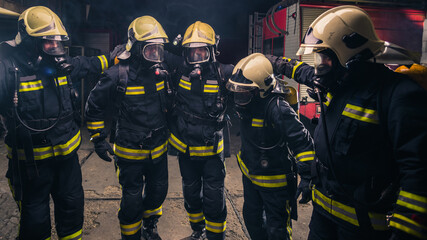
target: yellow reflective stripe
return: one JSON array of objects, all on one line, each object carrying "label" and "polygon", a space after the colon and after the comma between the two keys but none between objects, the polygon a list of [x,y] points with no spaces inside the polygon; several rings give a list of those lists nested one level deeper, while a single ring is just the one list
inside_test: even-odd
[{"label": "yellow reflective stripe", "polygon": [[421,239],[427,239],[427,235],[425,234],[427,230],[427,227],[420,224],[411,219],[408,218],[402,215],[395,213],[394,212],[393,216],[390,221],[390,226],[403,231],[409,234],[416,236]]},{"label": "yellow reflective stripe", "polygon": [[197,213],[191,213],[187,212],[187,214],[189,217],[189,221],[195,223],[205,220],[205,218],[203,212]]},{"label": "yellow reflective stripe", "polygon": [[264,119],[259,119],[253,118],[252,121],[252,127],[263,127],[264,121]]},{"label": "yellow reflective stripe", "polygon": [[[49,158],[55,156],[63,156],[67,155],[72,152],[79,146],[81,142],[81,138],[80,131],[78,131],[78,132],[74,137],[64,144],[54,146],[53,148],[52,146],[37,148],[33,148],[34,156],[34,160],[41,160]],[[18,159],[21,160],[25,160],[25,153],[23,149],[18,149]],[[10,146],[6,145],[7,150],[8,152],[7,157],[11,159],[12,157],[12,149]]]},{"label": "yellow reflective stripe", "polygon": [[374,230],[381,231],[383,231],[388,230],[387,217],[385,214],[375,213],[368,212],[370,213],[368,213],[371,223],[371,224]]},{"label": "yellow reflective stripe", "polygon": [[128,235],[127,236],[136,234],[140,229],[142,225],[142,220],[141,220],[137,222],[132,224],[126,225],[124,224],[120,224],[121,229],[121,233],[124,235]]},{"label": "yellow reflective stripe", "polygon": [[292,240],[292,230],[293,232],[292,228],[290,216],[291,216],[289,201],[288,199],[286,202],[286,207],[287,217],[288,215],[286,225],[287,226],[287,230],[290,240]]},{"label": "yellow reflective stripe", "polygon": [[[69,82],[67,82],[67,78],[68,77],[65,76],[57,78],[59,86],[65,85]],[[56,85],[56,82],[55,83]]]},{"label": "yellow reflective stripe", "polygon": [[179,86],[187,90],[191,90],[191,82],[186,81],[182,79],[180,79]]},{"label": "yellow reflective stripe", "polygon": [[103,71],[108,68],[108,62],[105,56],[103,55],[99,56],[96,56],[99,58],[101,65],[101,72],[105,72]]},{"label": "yellow reflective stripe", "polygon": [[358,120],[370,123],[378,124],[379,123],[377,114],[375,110],[364,108],[350,104],[347,104],[345,108],[342,113],[342,115]]},{"label": "yellow reflective stripe", "polygon": [[115,142],[113,146],[114,154],[117,156],[123,158],[134,160],[143,160],[148,158],[150,153],[150,150],[140,149],[132,149],[124,147],[118,146]]},{"label": "yellow reflective stripe", "polygon": [[218,154],[222,152],[224,147],[223,142],[223,140],[220,140],[218,144],[217,150],[216,152],[212,151],[214,150],[214,146],[189,146],[190,157],[191,156],[212,156]]},{"label": "yellow reflective stripe", "polygon": [[51,237],[49,237],[44,240],[51,240]]},{"label": "yellow reflective stripe", "polygon": [[91,138],[96,138],[94,137],[100,136],[100,133],[97,133],[93,135],[92,134]]},{"label": "yellow reflective stripe", "polygon": [[148,217],[156,215],[161,216],[162,214],[162,206],[159,207],[155,209],[149,210],[144,211],[143,214],[143,218],[150,218]]},{"label": "yellow reflective stripe", "polygon": [[20,85],[19,92],[24,92],[38,90],[43,89],[42,80],[36,80],[38,81],[21,82]]},{"label": "yellow reflective stripe", "polygon": [[93,130],[100,129],[104,128],[104,121],[100,121],[96,122],[87,122],[87,127],[89,130]]},{"label": "yellow reflective stripe", "polygon": [[312,190],[312,196],[313,202],[314,202],[320,206],[329,213],[356,226],[360,226],[359,225],[356,214],[355,209],[339,202],[332,200],[332,199],[325,196],[319,191],[315,188],[313,192]]},{"label": "yellow reflective stripe", "polygon": [[211,222],[207,220],[205,220],[206,224],[206,230],[212,232],[217,233],[221,233],[225,231],[226,229],[226,221],[225,221],[221,223]]},{"label": "yellow reflective stripe", "polygon": [[176,136],[171,133],[171,135],[169,139],[168,139],[170,144],[180,151],[184,153],[186,152],[187,145],[185,144],[176,137]]},{"label": "yellow reflective stripe", "polygon": [[302,162],[307,161],[314,160],[315,155],[315,151],[305,151],[307,152],[303,152],[296,155],[295,157],[298,161]]},{"label": "yellow reflective stripe", "polygon": [[159,91],[163,89],[164,89],[164,81],[160,81],[162,82],[156,83],[156,90]]},{"label": "yellow reflective stripe", "polygon": [[126,93],[124,94],[129,95],[140,95],[145,94],[145,90],[144,86],[136,86],[132,87],[127,87],[126,89]]},{"label": "yellow reflective stripe", "polygon": [[237,155],[238,162],[241,170],[244,175],[254,184],[262,187],[271,188],[282,187],[287,186],[287,183],[286,174],[276,175],[257,175],[249,174],[249,170],[248,169],[242,160],[240,156],[240,151]]},{"label": "yellow reflective stripe", "polygon": [[409,209],[417,211],[421,213],[427,213],[427,197],[422,196],[408,192],[401,190],[399,194],[399,197],[396,203]]},{"label": "yellow reflective stripe", "polygon": [[302,62],[298,62],[298,64],[293,67],[292,75],[291,78],[294,79],[294,76],[297,68],[302,64],[304,63]]},{"label": "yellow reflective stripe", "polygon": [[82,238],[82,230],[81,230],[77,231],[78,232],[72,234],[65,237],[61,237],[58,239],[63,240],[78,240]]},{"label": "yellow reflective stripe", "polygon": [[217,93],[219,89],[219,85],[213,85],[205,84],[204,87],[204,92],[211,93]]},{"label": "yellow reflective stripe", "polygon": [[326,106],[330,106],[329,105],[333,97],[331,94],[331,93],[328,92],[326,97],[327,101],[324,103]]},{"label": "yellow reflective stripe", "polygon": [[163,155],[167,150],[167,145],[168,141],[165,142],[165,143],[157,147],[152,150],[151,150],[150,154],[151,152],[152,159],[158,158],[159,157]]}]

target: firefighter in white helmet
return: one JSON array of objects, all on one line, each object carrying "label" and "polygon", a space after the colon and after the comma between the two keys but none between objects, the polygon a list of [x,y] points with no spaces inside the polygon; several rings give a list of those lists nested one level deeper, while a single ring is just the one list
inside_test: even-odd
[{"label": "firefighter in white helmet", "polygon": [[[239,61],[233,70],[233,74],[227,84],[227,89],[234,93],[234,100],[240,121],[241,149],[237,157],[238,163],[243,175],[244,202],[243,207],[243,215],[246,227],[252,239],[292,239],[292,229],[291,218],[296,220],[296,198],[302,193],[305,199],[311,194],[309,187],[311,165],[314,159],[313,139],[298,118],[297,114],[285,99],[291,96],[291,92],[285,90],[273,74],[273,68],[267,57],[257,52]],[[297,189],[296,173],[302,177]],[[263,213],[266,218],[266,225],[264,222]]]},{"label": "firefighter in white helmet", "polygon": [[427,152],[425,147],[427,140],[427,92],[416,83],[402,74],[392,72],[383,63],[405,64],[417,60],[409,51],[379,39],[375,32],[372,21],[365,11],[355,6],[340,6],[329,10],[318,17],[310,26],[298,51],[299,55],[314,54],[315,61],[314,68],[297,60],[268,56],[274,67],[276,73],[281,73],[313,88],[312,95],[317,95],[316,99],[323,102],[321,117],[314,136],[317,159],[315,171],[317,178],[313,183],[312,191],[314,209],[310,225],[309,239],[427,239]]}]

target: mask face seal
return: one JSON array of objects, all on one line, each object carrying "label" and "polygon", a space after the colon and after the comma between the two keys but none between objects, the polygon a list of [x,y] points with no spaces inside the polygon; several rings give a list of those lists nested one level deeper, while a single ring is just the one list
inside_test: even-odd
[{"label": "mask face seal", "polygon": [[63,45],[61,41],[56,40],[52,40],[44,39],[41,42],[41,47],[43,52],[48,55],[53,56],[58,56],[65,55],[65,53],[66,53]]},{"label": "mask face seal", "polygon": [[250,103],[251,101],[254,96],[254,92],[252,91],[247,91],[243,92],[234,92],[234,100],[235,104],[236,104],[240,106],[244,106]]},{"label": "mask face seal", "polygon": [[315,75],[318,76],[323,76],[331,72],[333,65],[333,59],[328,56],[324,54],[320,53],[314,53],[314,61]]},{"label": "mask face seal", "polygon": [[142,56],[143,56],[145,60],[152,62],[157,62],[155,63],[163,62],[164,58],[164,48],[163,44],[155,43],[149,43],[145,45],[142,50]]},{"label": "mask face seal", "polygon": [[188,63],[190,64],[194,64],[203,63],[209,61],[210,57],[210,52],[208,47],[204,46],[205,47],[194,47],[186,48],[184,54]]}]

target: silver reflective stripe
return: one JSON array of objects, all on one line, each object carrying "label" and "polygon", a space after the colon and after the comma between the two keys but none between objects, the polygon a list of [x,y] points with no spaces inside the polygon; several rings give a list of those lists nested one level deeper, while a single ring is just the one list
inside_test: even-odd
[{"label": "silver reflective stripe", "polygon": [[142,87],[134,88],[129,87],[126,89],[126,93],[128,94],[131,93],[135,93],[144,94],[145,92],[145,90],[143,86]]},{"label": "silver reflective stripe", "polygon": [[161,82],[156,84],[156,90],[159,91],[163,89],[164,87],[164,81]]},{"label": "silver reflective stripe", "polygon": [[325,206],[331,210],[335,211],[344,215],[354,220],[358,223],[357,216],[354,214],[346,211],[342,209],[332,205],[331,203],[328,203],[325,201],[315,192],[316,197],[316,201],[317,200],[323,203],[324,205]]},{"label": "silver reflective stripe", "polygon": [[55,153],[55,155],[63,155],[63,153],[68,151],[75,146],[79,142],[81,137],[79,133],[79,137],[78,137],[66,147],[64,148],[53,148],[53,150]]},{"label": "silver reflective stripe", "polygon": [[137,153],[124,151],[119,149],[120,148],[116,147],[115,151],[119,154],[130,156],[139,157],[147,157],[149,156],[149,152],[139,152]]},{"label": "silver reflective stripe", "polygon": [[147,218],[154,215],[159,215],[159,213],[162,213],[162,208],[159,208],[159,209],[153,212],[147,213],[148,212],[144,212],[143,216],[145,217],[143,218]]},{"label": "silver reflective stripe", "polygon": [[171,141],[178,146],[180,146],[185,152],[186,146],[183,145],[178,142],[172,137],[170,137],[169,140]]},{"label": "silver reflective stripe", "polygon": [[20,90],[24,90],[35,89],[33,90],[41,89],[43,86],[41,80],[33,82],[28,82],[28,84],[21,83],[20,86]]},{"label": "silver reflective stripe", "polygon": [[213,229],[220,230],[218,231],[223,231],[224,230],[224,226],[214,226],[210,224],[207,222],[206,221],[206,226]]},{"label": "silver reflective stripe", "polygon": [[288,182],[286,180],[286,178],[280,179],[273,179],[269,180],[265,179],[261,180],[254,177],[252,177],[251,180],[255,182],[264,183],[284,183]]},{"label": "silver reflective stripe", "polygon": [[297,160],[300,161],[300,159],[312,157],[313,159],[315,156],[315,154],[305,154],[307,155],[302,155],[297,157]]},{"label": "silver reflective stripe", "polygon": [[418,201],[414,199],[409,198],[401,195],[399,195],[398,199],[406,203],[408,203],[419,207],[423,209],[426,209],[427,208],[427,204],[420,201]]},{"label": "silver reflective stripe", "polygon": [[138,225],[132,228],[124,228],[122,224],[121,227],[122,233],[124,233],[124,235],[131,235],[135,234],[132,232],[134,232],[141,228],[142,223],[141,221]]},{"label": "silver reflective stripe", "polygon": [[[213,152],[213,149],[206,149],[198,150],[190,149],[192,153],[209,153]],[[209,147],[208,145],[207,147]]]},{"label": "silver reflective stripe", "polygon": [[377,114],[372,114],[361,111],[360,111],[346,107],[344,110],[344,111],[355,114],[356,115],[367,118],[371,119],[376,120],[378,121],[378,117]]},{"label": "silver reflective stripe", "polygon": [[81,239],[82,235],[81,233],[77,236],[72,238],[68,238],[67,240],[77,240]]},{"label": "silver reflective stripe", "polygon": [[204,215],[201,215],[196,217],[190,216],[189,215],[189,219],[195,221],[200,221],[204,219]]},{"label": "silver reflective stripe", "polygon": [[165,143],[163,146],[162,144],[162,148],[156,151],[151,152],[151,155],[155,155],[159,154],[165,150],[167,146]]},{"label": "silver reflective stripe", "polygon": [[184,80],[183,80],[179,82],[181,83],[179,84],[181,84],[185,86],[190,88],[191,87],[191,83]]}]

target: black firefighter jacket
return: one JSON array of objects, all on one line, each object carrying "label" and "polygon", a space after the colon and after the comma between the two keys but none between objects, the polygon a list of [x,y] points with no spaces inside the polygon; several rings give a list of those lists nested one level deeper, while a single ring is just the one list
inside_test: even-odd
[{"label": "black firefighter jacket", "polygon": [[294,173],[298,172],[303,178],[310,179],[310,166],[314,159],[313,141],[310,135],[298,118],[291,106],[281,97],[277,96],[270,96],[266,98],[261,98],[257,96],[245,108],[237,108],[241,123],[240,131],[242,143],[241,150],[237,156],[238,162],[242,172],[252,183],[258,187],[266,189],[275,189],[295,185]]},{"label": "black firefighter jacket", "polygon": [[[387,230],[387,225],[395,230],[423,239],[427,239],[427,92],[415,82],[403,75],[390,71],[384,65],[364,62],[356,62],[349,66],[348,76],[342,79],[342,84],[327,94],[324,104],[327,130],[329,139],[326,140],[325,131],[321,121],[316,129],[314,137],[320,181],[314,189],[313,200],[318,209],[336,221],[355,227],[362,226],[360,219],[369,219],[373,230]],[[314,68],[304,63],[293,68],[294,80],[311,86]],[[327,142],[330,144],[332,159],[329,158]],[[278,68],[286,64],[284,60],[274,66]],[[393,213],[392,218],[387,222],[386,213]]]},{"label": "black firefighter jacket", "polygon": [[[42,67],[37,71],[29,67],[26,59],[24,59],[25,53],[21,52],[20,48],[17,47],[10,50],[11,54],[4,56],[0,59],[0,112],[6,119],[6,123],[8,131],[5,141],[8,151],[8,157],[12,158],[12,150],[15,141],[13,139],[15,123],[18,129],[16,142],[18,145],[18,159],[24,159],[29,149],[33,152],[34,160],[42,160],[54,157],[57,158],[64,158],[77,151],[81,141],[80,131],[78,125],[73,117],[74,108],[73,103],[72,81],[78,80],[90,74],[100,74],[104,69],[108,68],[109,56],[81,57],[67,58],[67,62],[73,65],[73,71],[68,75],[52,72],[48,74],[50,70]],[[15,121],[12,113],[13,109],[13,97],[16,86],[14,73],[11,70],[14,63],[18,70],[18,82],[17,86],[18,100],[18,105],[17,110],[20,117],[28,126],[38,129],[45,128],[52,125],[59,116],[59,122],[52,129],[42,132],[27,131],[17,120]],[[22,141],[26,142],[26,152],[22,149],[23,145]]]},{"label": "black firefighter jacket", "polygon": [[[89,96],[86,107],[86,114],[87,126],[93,139],[99,137],[105,138],[108,134],[105,130],[104,120],[108,109],[112,109],[116,102],[120,100],[118,107],[112,114],[116,116],[117,122],[114,143],[114,154],[122,159],[130,161],[139,161],[151,158],[155,162],[163,154],[167,151],[167,142],[169,135],[167,127],[164,96],[165,98],[165,79],[156,76],[154,70],[142,67],[134,60],[130,63],[127,59],[105,71],[101,78]],[[128,76],[125,92],[118,91],[120,64],[129,65]],[[118,94],[124,95],[119,98]]]},{"label": "black firefighter jacket", "polygon": [[[176,92],[175,101],[170,127],[171,135],[169,141],[174,148],[183,153],[188,152],[190,157],[196,158],[212,156],[221,153],[224,147],[222,130],[225,124],[224,113],[226,106],[227,94],[225,85],[231,75],[234,66],[229,64],[212,63],[203,64],[200,78],[198,77],[190,76],[191,68],[184,63],[179,65],[174,78],[174,87]],[[171,66],[175,63],[168,62]]]}]

